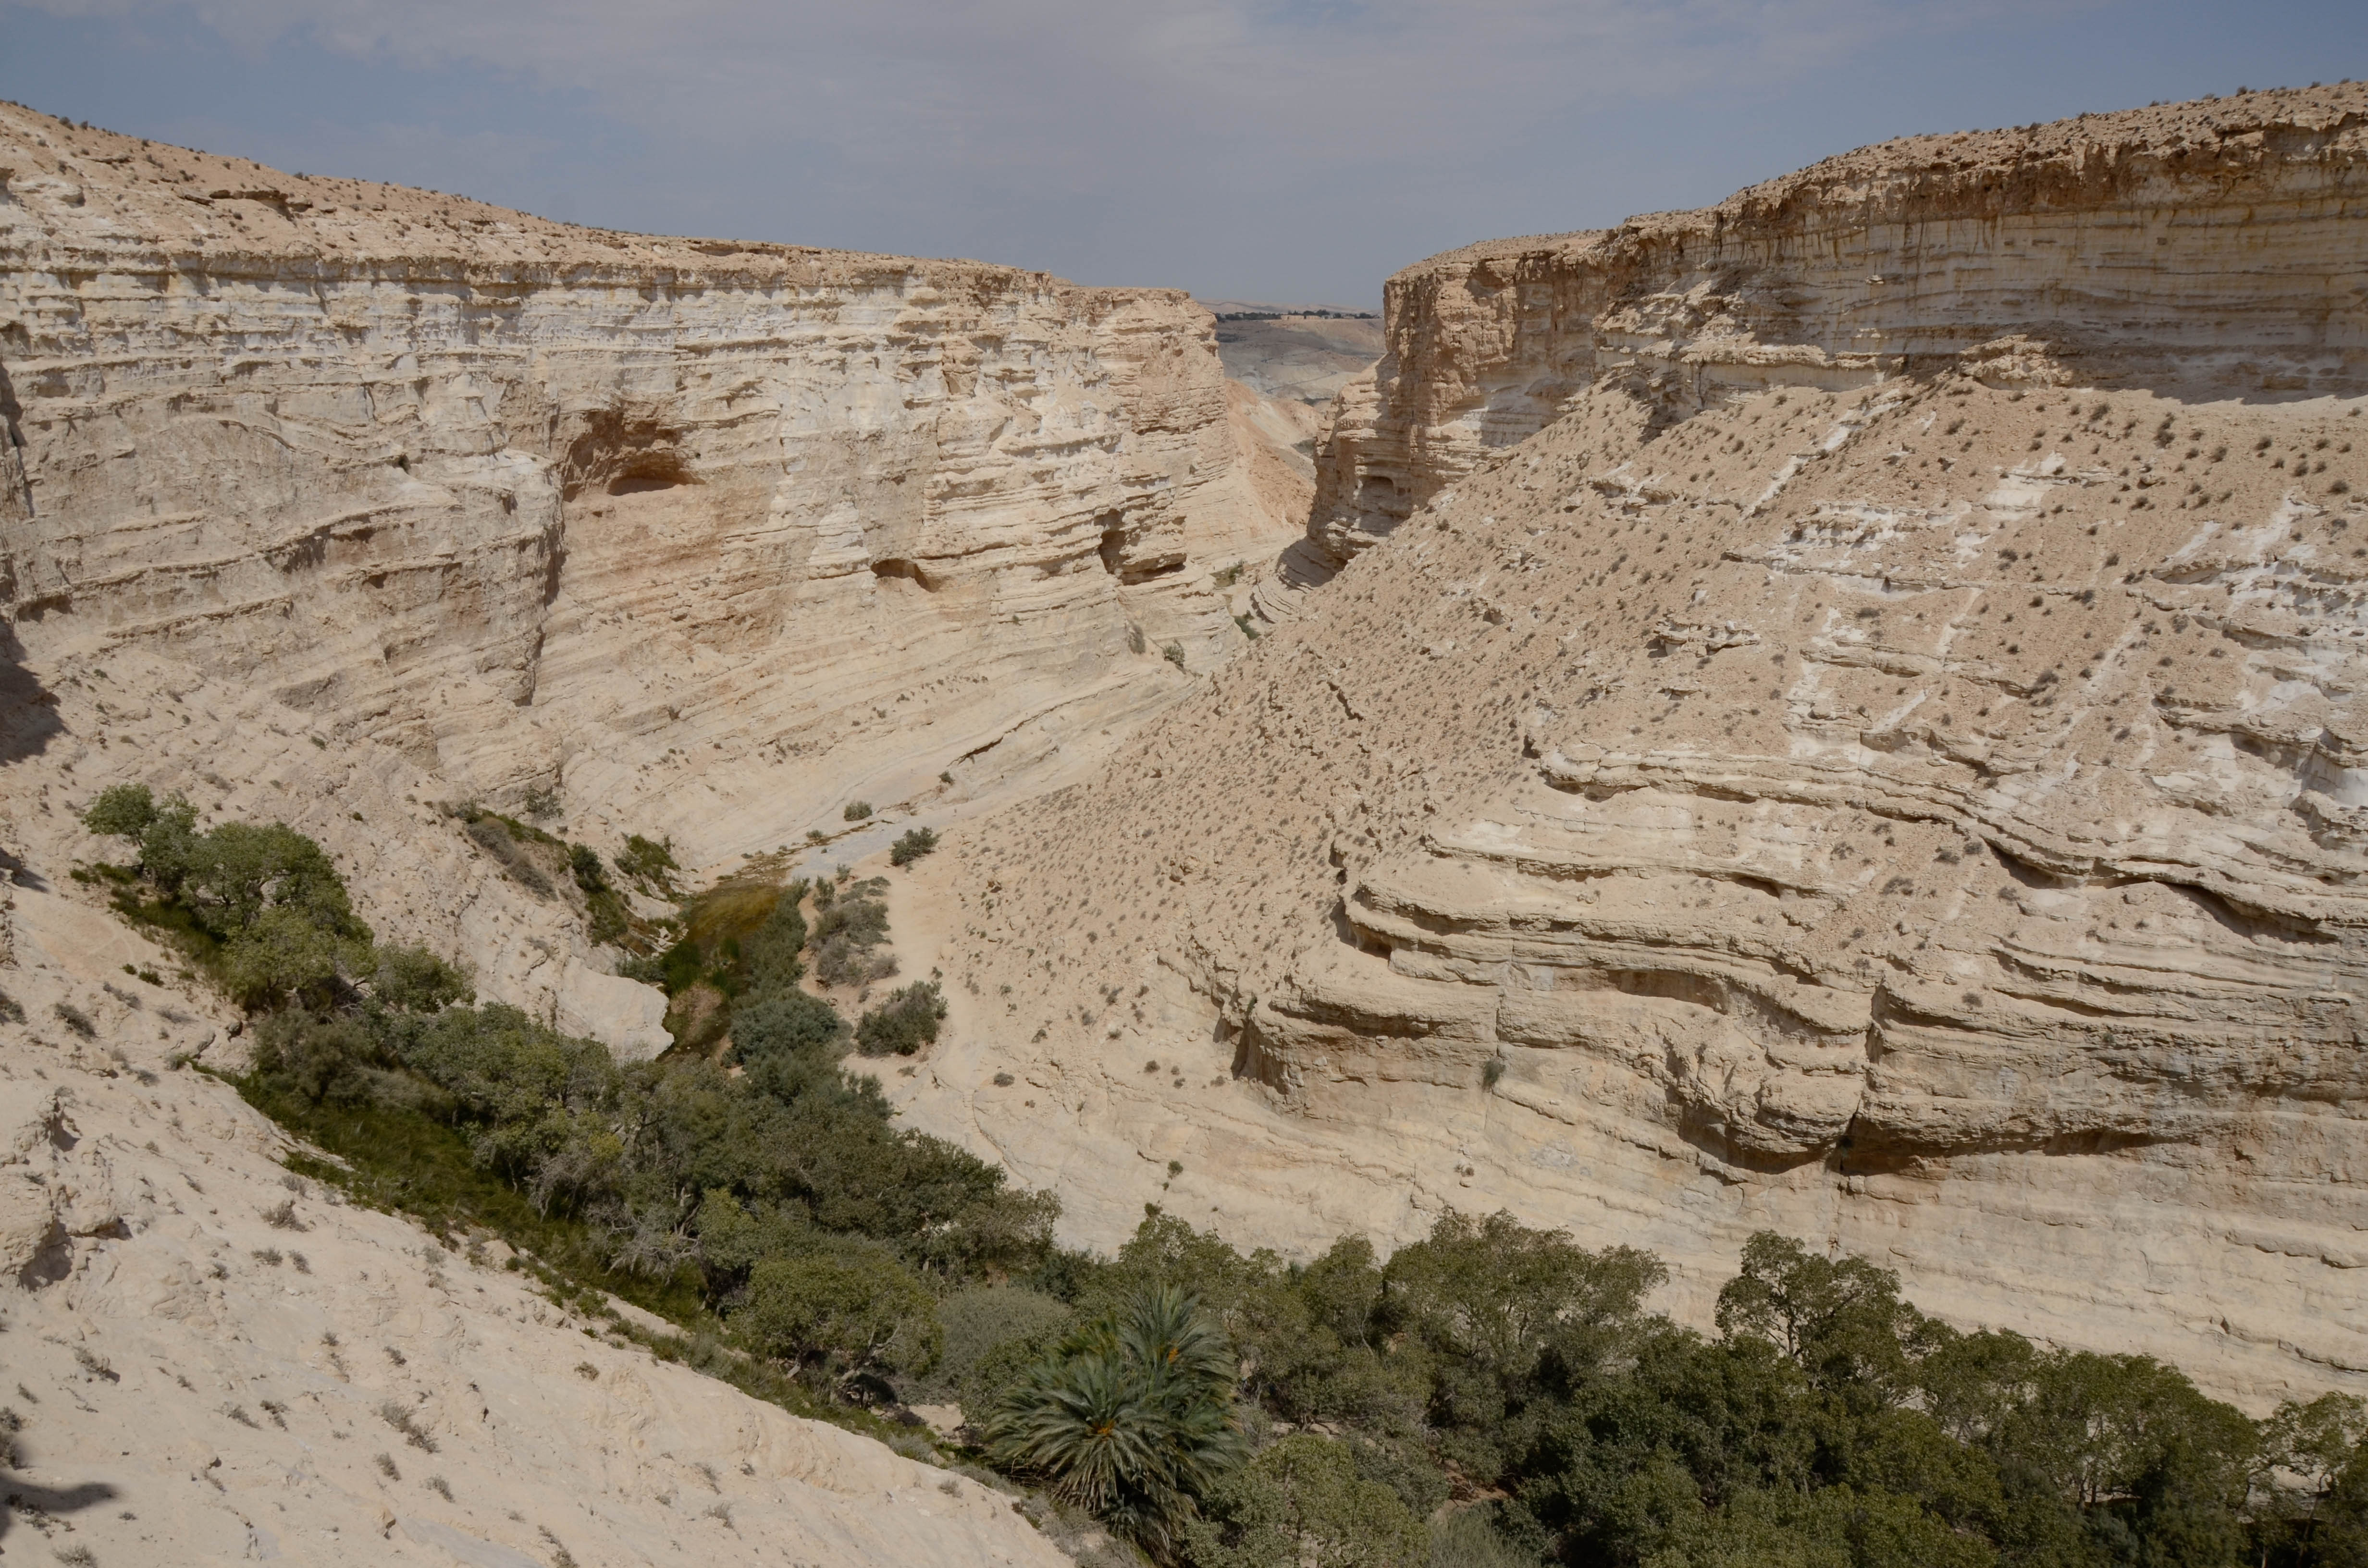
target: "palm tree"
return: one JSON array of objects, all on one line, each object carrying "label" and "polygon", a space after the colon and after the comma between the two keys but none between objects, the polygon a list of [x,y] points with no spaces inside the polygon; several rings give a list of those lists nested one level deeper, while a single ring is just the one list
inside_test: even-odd
[{"label": "palm tree", "polygon": [[1115,1530],[1161,1556],[1170,1555],[1197,1499],[1243,1459],[1247,1449],[1231,1407],[1238,1365],[1223,1335],[1200,1315],[1194,1298],[1171,1286],[1151,1288],[1069,1336],[998,1408],[985,1428],[998,1463],[1046,1476],[1058,1494],[1095,1513]]}]

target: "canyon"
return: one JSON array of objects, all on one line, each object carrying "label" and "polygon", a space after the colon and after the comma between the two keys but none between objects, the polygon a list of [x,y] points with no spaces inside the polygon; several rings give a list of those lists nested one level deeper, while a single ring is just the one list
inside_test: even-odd
[{"label": "canyon", "polygon": [[[431,192],[301,176],[0,108],[0,397],[11,467],[0,504],[0,594],[10,627],[9,677],[59,725],[12,790],[17,835],[56,825],[43,793],[86,745],[146,748],[155,781],[233,812],[261,799],[354,862],[370,918],[391,933],[473,956],[487,991],[644,1052],[665,1044],[644,993],[615,984],[570,925],[507,894],[436,835],[381,829],[429,822],[432,801],[553,799],[573,835],[609,850],[631,832],[670,840],[688,867],[839,830],[848,801],[954,814],[1057,777],[1245,644],[1214,575],[1271,550],[1301,524],[1312,474],[1258,399],[1222,377],[1206,313],[1173,291],[1083,289],[1008,267],[587,232]],[[60,673],[137,672],[99,722],[58,705]]]},{"label": "canyon", "polygon": [[[187,793],[206,822],[284,820],[326,847],[375,930],[467,962],[483,994],[637,1060],[668,1049],[665,996],[623,976],[572,896],[536,896],[459,829],[463,802],[529,815],[612,859],[631,834],[670,843],[691,886],[765,856],[871,866],[898,827],[934,825],[946,847],[889,879],[890,926],[905,974],[942,976],[951,1016],[937,1045],[882,1085],[904,1117],[1059,1195],[1064,1241],[1107,1250],[1153,1210],[1299,1257],[1348,1233],[1403,1243],[1448,1211],[1495,1212],[1668,1259],[1667,1308],[1699,1324],[1748,1233],[1770,1228],[1893,1267],[1926,1311],[2077,1346],[2155,1353],[2245,1405],[2368,1383],[2367,914],[2368,88],[2346,84],[1882,143],[1684,213],[1448,252],[1393,277],[1369,372],[1323,359],[1328,403],[1226,373],[1211,312],[1173,290],[1086,288],[1012,267],[578,229],[433,192],[290,174],[0,107],[0,1183],[11,1327],[50,1398],[28,1432],[55,1520],[131,1552],[160,1528],[227,1558],[296,1540],[359,1561],[620,1562],[690,1542],[722,1559],[1048,1563],[1059,1554],[991,1490],[655,1361],[609,1315],[569,1313],[482,1256],[287,1179],[288,1139],[192,1064],[235,1069],[244,1022],[108,911],[78,812],[109,783]],[[126,1453],[129,1392],[171,1436]],[[426,1471],[388,1402],[450,1453]]]},{"label": "canyon", "polygon": [[936,905],[960,1043],[893,1091],[916,1119],[1062,1193],[1069,1234],[1108,1245],[1154,1205],[1230,1236],[1310,1250],[1346,1232],[1411,1240],[1444,1210],[1511,1213],[1670,1259],[1673,1309],[1701,1321],[1744,1235],[1770,1227],[1884,1262],[1927,1309],[2094,1348],[2149,1350],[2239,1399],[2368,1382],[2368,1207],[2362,1204],[2361,620],[2368,516],[2368,89],[2345,85],[1869,147],[1695,212],[1650,216],[1613,231],[1468,247],[1406,268],[1388,284],[1387,356],[1336,402],[1308,531],[1255,591],[1267,635],[1081,781],[960,836],[910,900]]}]

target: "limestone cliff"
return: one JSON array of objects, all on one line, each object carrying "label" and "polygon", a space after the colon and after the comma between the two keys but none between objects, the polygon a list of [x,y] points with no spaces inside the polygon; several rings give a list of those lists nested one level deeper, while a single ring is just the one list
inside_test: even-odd
[{"label": "limestone cliff", "polygon": [[1386,284],[1386,353],[1371,376],[1339,394],[1307,546],[1293,553],[1287,578],[1317,581],[1488,454],[1541,430],[1585,390],[1616,381],[1668,420],[1770,385],[1856,388],[2009,337],[2029,336],[2078,365],[2084,385],[2149,387],[2203,398],[2356,390],[2368,368],[2368,303],[2357,290],[2362,136],[2357,96],[2333,89],[2259,94],[1991,131],[1907,138],[1848,153],[1743,191],[1711,209],[1634,218],[1615,229],[1481,243],[1406,267]]},{"label": "limestone cliff", "polygon": [[492,994],[571,1006],[650,1045],[647,1008],[586,978],[604,967],[566,923],[514,898],[429,824],[428,801],[552,793],[570,834],[609,850],[628,832],[669,836],[692,867],[837,826],[847,801],[939,810],[1058,772],[1191,684],[1161,651],[1203,670],[1244,645],[1211,574],[1280,542],[1240,449],[1206,312],[1173,291],[1088,289],[1008,267],[582,230],[432,192],[301,176],[85,129],[0,105],[0,636],[18,830],[64,856],[84,851],[42,797],[130,777],[294,821],[349,858],[369,914],[393,933],[472,955]]},{"label": "limestone cliff", "polygon": [[969,1137],[1064,1196],[1074,1236],[1107,1242],[1155,1203],[1244,1241],[1315,1246],[1345,1228],[1409,1237],[1442,1208],[1493,1210],[1664,1252],[1679,1271],[1673,1306],[1698,1313],[1746,1233],[1774,1226],[1896,1266],[1926,1307],[2085,1346],[2155,1351],[2240,1397],[2368,1381],[2368,88],[2345,85],[1868,149],[1697,213],[1645,219],[1604,235],[1475,247],[1402,273],[1389,290],[1391,357],[1333,426],[1296,615],[1077,786],[968,833],[924,875],[951,903],[936,959],[959,983],[953,1045],[898,1091],[924,1126]]}]

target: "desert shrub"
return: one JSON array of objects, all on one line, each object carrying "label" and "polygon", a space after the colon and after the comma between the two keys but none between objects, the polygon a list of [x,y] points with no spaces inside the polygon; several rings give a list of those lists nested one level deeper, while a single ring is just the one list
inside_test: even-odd
[{"label": "desert shrub", "polygon": [[658,986],[677,1000],[666,1019],[678,1046],[697,1049],[714,1042],[731,1028],[734,1009],[743,1003],[795,988],[803,971],[800,952],[809,937],[800,905],[810,885],[803,881],[784,885],[758,874],[722,883],[682,905],[682,937],[661,953],[620,963],[619,973]]},{"label": "desert shrub", "polygon": [[[459,1133],[475,1165],[501,1177],[543,1216],[573,1217],[591,1227],[609,1267],[656,1280],[693,1278],[700,1297],[719,1307],[746,1287],[762,1256],[804,1255],[858,1239],[882,1244],[904,1268],[955,1281],[1034,1267],[1047,1252],[1057,1205],[1046,1195],[1009,1191],[1001,1170],[939,1141],[897,1131],[875,1084],[849,1079],[837,1066],[848,1031],[830,1004],[787,987],[749,1002],[735,1015],[733,1042],[742,1075],[696,1057],[621,1067],[597,1043],[565,1038],[512,1007],[454,1006],[448,985],[389,990],[338,1011],[287,1010],[263,1022],[247,1086],[259,1100],[310,1117],[310,1108],[350,1106],[429,1118]],[[748,1254],[749,1226],[761,1219],[768,1242]],[[731,1232],[709,1245],[710,1217]]]},{"label": "desert shrub", "polygon": [[527,847],[540,832],[492,814],[479,814],[464,823],[462,833],[490,857],[512,879],[540,898],[554,897],[556,890],[543,868]]},{"label": "desert shrub", "polygon": [[608,890],[609,886],[606,869],[597,852],[587,845],[578,843],[568,846],[570,870],[579,889],[588,895]]},{"label": "desert shrub", "polygon": [[377,961],[371,994],[384,1005],[407,1011],[433,1012],[445,1006],[471,1001],[474,991],[466,972],[421,946],[380,947],[376,951]]},{"label": "desert shrub", "polygon": [[82,813],[83,825],[92,834],[140,839],[155,819],[157,811],[153,792],[147,785],[115,785],[102,791]]},{"label": "desert shrub", "polygon": [[1215,1484],[1201,1501],[1203,1517],[1186,1527],[1186,1554],[1196,1568],[1299,1568],[1310,1562],[1338,1568],[1427,1568],[1430,1543],[1425,1526],[1390,1488],[1361,1475],[1349,1444],[1309,1433],[1285,1437]]},{"label": "desert shrub", "polygon": [[1186,653],[1180,643],[1171,642],[1162,648],[1162,657],[1180,671],[1186,668]]},{"label": "desert shrub", "polygon": [[144,786],[117,786],[102,793],[84,818],[97,830],[137,839],[141,852],[140,876],[158,895],[154,903],[142,903],[130,888],[117,895],[117,908],[169,934],[245,1007],[261,1010],[292,1002],[324,1006],[377,965],[369,928],[355,914],[335,864],[313,840],[280,824],[225,823],[204,834],[197,832],[195,809],[178,796],[158,804]]},{"label": "desert shrub", "polygon": [[614,856],[614,865],[620,875],[645,883],[660,892],[671,892],[671,873],[679,869],[672,853],[670,837],[660,841],[654,841],[641,835],[628,835],[624,848]]},{"label": "desert shrub", "polygon": [[769,1256],[753,1267],[743,1301],[727,1319],[734,1337],[757,1354],[795,1362],[817,1379],[837,1386],[883,1373],[919,1373],[935,1360],[942,1337],[931,1292],[882,1246],[856,1244],[817,1254]]},{"label": "desert shrub", "polygon": [[843,810],[842,816],[844,821],[853,823],[867,820],[872,815],[872,807],[866,801],[857,801],[847,804]]},{"label": "desert shrub", "polygon": [[795,988],[804,971],[801,955],[808,937],[808,927],[799,906],[804,892],[804,883],[794,883],[784,893],[763,922],[740,941],[740,960],[744,973],[737,990],[746,996],[762,997]]},{"label": "desert shrub", "polygon": [[826,896],[817,888],[817,913],[809,938],[815,975],[826,984],[837,986],[860,985],[892,976],[896,971],[894,956],[874,951],[888,934],[884,881],[871,879],[851,883]]},{"label": "desert shrub", "polygon": [[301,911],[282,906],[268,909],[222,945],[216,971],[232,996],[252,1011],[268,1008],[290,999],[325,1006],[340,984],[343,946],[334,933],[320,926]]},{"label": "desert shrub", "polygon": [[615,971],[619,976],[664,990],[666,989],[666,953],[663,951],[650,954],[629,954],[617,962]]},{"label": "desert shrub", "polygon": [[1486,1505],[1457,1509],[1430,1525],[1429,1568],[1539,1568],[1540,1555],[1502,1536],[1492,1525],[1493,1506]]},{"label": "desert shrub", "polygon": [[938,843],[938,836],[932,828],[916,827],[899,836],[892,846],[890,853],[891,865],[903,867],[934,851]]},{"label": "desert shrub", "polygon": [[882,1005],[864,1013],[855,1033],[859,1051],[865,1056],[913,1055],[924,1045],[934,1042],[948,1009],[940,987],[936,982],[920,982],[894,991]]},{"label": "desert shrub", "polygon": [[1034,1368],[1075,1323],[1075,1310],[1058,1300],[1018,1285],[1000,1283],[956,1290],[939,1302],[939,1316],[944,1335],[941,1358],[916,1398],[953,1399],[973,1421],[983,1421],[1008,1390]]}]

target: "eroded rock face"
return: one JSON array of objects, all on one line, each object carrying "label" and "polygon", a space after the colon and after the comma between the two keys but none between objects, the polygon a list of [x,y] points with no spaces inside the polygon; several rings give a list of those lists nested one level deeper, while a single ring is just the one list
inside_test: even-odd
[{"label": "eroded rock face", "polygon": [[1492,452],[1529,437],[1588,388],[1621,383],[1665,422],[1770,386],[1847,390],[1977,351],[2009,370],[2027,336],[2058,359],[2077,357],[2084,385],[2153,388],[2190,398],[2356,392],[2368,360],[2368,304],[2340,278],[2358,279],[2357,207],[2362,189],[2362,95],[2344,87],[2260,94],[1987,132],[1909,138],[1848,153],[1746,190],[1710,209],[1635,218],[1616,229],[1477,244],[1406,267],[1386,284],[1386,354],[1371,377],[1340,393],[1307,545],[1292,558],[1291,581],[1319,580]]},{"label": "eroded rock face", "polygon": [[[2350,87],[2044,127],[1984,250],[1935,219],[1916,258],[1833,262],[1878,253],[1946,141],[1867,150],[1711,210],[1515,257],[1531,281],[1498,275],[1484,246],[1400,276],[1376,404],[1397,409],[1402,507],[1317,517],[1344,563],[1247,658],[1128,744],[1095,779],[964,835],[930,871],[963,914],[939,960],[960,983],[953,1047],[901,1092],[923,1126],[971,1137],[1064,1194],[1075,1236],[1108,1242],[1155,1203],[1244,1241],[1315,1247],[1347,1228],[1407,1239],[1442,1209],[1492,1210],[1663,1252],[1679,1271],[1673,1306],[1700,1314],[1748,1232],[1770,1226],[1879,1258],[1928,1309],[2090,1347],[2152,1350],[2242,1399],[2368,1381],[2367,1022],[2362,687],[2368,685],[2368,370],[2358,343],[2368,209],[2339,207],[2368,170],[2368,90]],[[2081,327],[2041,343],[2004,251],[2046,234],[2125,237]],[[2149,277],[2141,258],[2209,234],[2229,248],[2225,301],[2183,264]],[[1931,309],[1884,306],[1852,350],[1843,276]],[[1326,457],[1331,496],[1371,452],[1342,425]],[[1706,313],[1686,335],[1634,328],[1689,298]],[[2248,212],[2317,259],[2254,246]],[[2177,134],[2218,175],[2182,184]]]},{"label": "eroded rock face", "polygon": [[[107,134],[0,106],[0,667],[19,800],[133,778],[231,802],[248,793],[352,858],[409,859],[400,875],[356,889],[382,929],[478,959],[490,994],[589,1017],[633,1012],[560,977],[598,958],[564,933],[533,951],[456,913],[445,855],[414,852],[426,801],[553,793],[571,835],[611,851],[628,832],[671,838],[690,869],[837,826],[844,801],[937,809],[1060,771],[1190,685],[1163,649],[1204,670],[1244,646],[1212,573],[1276,549],[1286,517],[1239,449],[1206,312],[1173,291],[1086,289],[1008,267],[577,230],[437,193],[302,176]],[[113,665],[142,675],[69,730],[60,683]],[[210,749],[191,756],[186,726],[211,726]],[[535,923],[505,904],[484,926]]]}]

